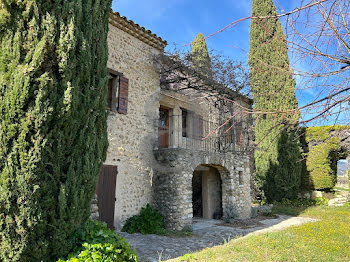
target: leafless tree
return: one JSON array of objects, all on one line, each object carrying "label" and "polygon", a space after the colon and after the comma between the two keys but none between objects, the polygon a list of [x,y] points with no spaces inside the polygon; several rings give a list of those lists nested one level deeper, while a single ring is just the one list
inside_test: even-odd
[{"label": "leafless tree", "polygon": [[[306,116],[301,123],[308,123],[314,121],[321,122],[325,120],[333,119],[333,123],[349,124],[350,82],[350,0],[330,0],[318,2],[314,0],[310,3],[318,3],[311,7],[292,14],[291,16],[285,19],[288,44],[291,56],[294,63],[294,72],[299,84],[299,88],[314,95],[315,99],[301,107],[301,112]],[[300,5],[308,5],[303,0]]]},{"label": "leafless tree", "polygon": [[[293,74],[297,81],[297,90],[300,100],[301,125],[321,125],[325,123],[342,124],[349,124],[350,94],[350,0],[301,0],[298,8],[285,12],[278,0],[274,0],[276,5],[280,10],[279,15],[264,17],[245,17],[234,21],[225,27],[207,37],[213,37],[217,34],[229,28],[238,27],[242,21],[253,19],[268,19],[278,17],[284,26],[285,30]],[[247,72],[242,64],[230,60],[226,61],[223,57],[213,58],[213,77],[206,77],[206,72],[198,72],[191,68],[191,56],[182,54],[176,51],[169,56],[162,56],[163,66],[163,83],[182,84],[176,86],[180,89],[190,89],[197,93],[205,91],[208,97],[214,97],[230,101],[225,94],[229,89],[249,95]],[[267,114],[289,114],[292,112],[260,110],[259,112],[242,107],[243,114],[254,114],[257,118]],[[176,71],[183,73],[171,74]],[[218,89],[218,83],[223,87]],[[282,123],[276,123],[277,127]]]}]

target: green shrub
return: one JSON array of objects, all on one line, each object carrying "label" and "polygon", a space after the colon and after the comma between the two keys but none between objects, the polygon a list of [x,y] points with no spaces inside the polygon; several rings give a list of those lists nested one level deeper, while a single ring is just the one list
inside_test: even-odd
[{"label": "green shrub", "polygon": [[316,205],[319,206],[328,206],[328,199],[326,198],[320,197],[318,197],[314,199]]},{"label": "green shrub", "polygon": [[340,138],[333,137],[323,143],[318,145],[311,148],[306,162],[307,169],[314,189],[321,190],[330,189],[334,187],[337,180],[337,176],[336,167],[338,156],[340,149]]},{"label": "green shrub", "polygon": [[164,219],[162,215],[155,209],[154,209],[148,204],[147,203],[146,207],[142,208],[139,215],[136,215],[128,219],[122,229],[123,232],[126,232],[130,234],[136,233],[149,234],[165,234],[166,232]]},{"label": "green shrub", "polygon": [[107,89],[108,73],[106,65],[108,57],[107,38],[111,0],[90,1],[80,0],[49,1],[44,0],[0,0],[0,262],[24,262],[51,261],[68,254],[74,245],[70,240],[78,228],[87,221],[90,215],[90,201],[95,192],[98,175],[105,158],[108,144],[107,133]]},{"label": "green shrub", "polygon": [[78,244],[66,260],[58,260],[58,262],[81,262],[85,261],[104,262],[135,262],[139,261],[134,250],[132,250],[126,240],[121,237],[111,230],[107,228],[106,224],[101,222],[89,220],[82,228],[80,228],[74,237],[74,241]]},{"label": "green shrub", "polygon": [[301,141],[303,146],[304,156],[306,157],[306,161],[304,162],[302,180],[302,190],[328,190],[334,188],[337,180],[337,160],[347,157],[347,153],[343,152],[340,143],[342,138],[337,136],[337,132],[347,129],[350,129],[350,126],[346,126],[324,126],[303,128],[301,134]]}]

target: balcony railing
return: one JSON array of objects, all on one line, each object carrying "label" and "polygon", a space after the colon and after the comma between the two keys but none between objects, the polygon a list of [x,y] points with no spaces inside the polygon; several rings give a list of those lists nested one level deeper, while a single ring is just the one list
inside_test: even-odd
[{"label": "balcony railing", "polygon": [[223,124],[220,123],[204,120],[199,116],[194,114],[189,115],[177,115],[161,117],[158,121],[158,142],[155,149],[174,148],[180,148],[200,151],[217,152],[225,152],[242,151],[244,144],[244,136],[242,128],[240,128],[241,125],[228,124],[218,130],[218,127]]}]

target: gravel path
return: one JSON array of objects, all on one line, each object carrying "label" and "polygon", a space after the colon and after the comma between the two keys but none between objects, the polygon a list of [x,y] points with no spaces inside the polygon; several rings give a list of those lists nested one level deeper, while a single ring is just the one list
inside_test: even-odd
[{"label": "gravel path", "polygon": [[131,246],[135,248],[141,262],[156,262],[178,257],[190,252],[197,251],[209,247],[220,245],[234,238],[255,234],[259,234],[267,232],[277,231],[288,227],[316,221],[315,219],[299,217],[293,217],[281,215],[275,218],[261,218],[263,217],[242,221],[238,221],[232,225],[231,224],[227,224],[220,220],[215,220],[195,219],[193,226],[193,235],[180,237],[178,236],[163,236],[155,235],[129,234],[122,232],[117,233],[127,239]]}]

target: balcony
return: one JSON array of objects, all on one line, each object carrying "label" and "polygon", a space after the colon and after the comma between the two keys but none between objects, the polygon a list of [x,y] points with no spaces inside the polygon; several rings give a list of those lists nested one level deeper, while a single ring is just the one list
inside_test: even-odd
[{"label": "balcony", "polygon": [[170,149],[174,148],[191,150],[195,151],[216,152],[222,153],[243,151],[244,149],[245,139],[241,124],[228,124],[218,129],[225,121],[224,119],[222,123],[204,120],[201,116],[191,113],[187,114],[169,116],[167,112],[160,112],[160,117],[157,122],[158,124],[158,140],[154,150]]}]

